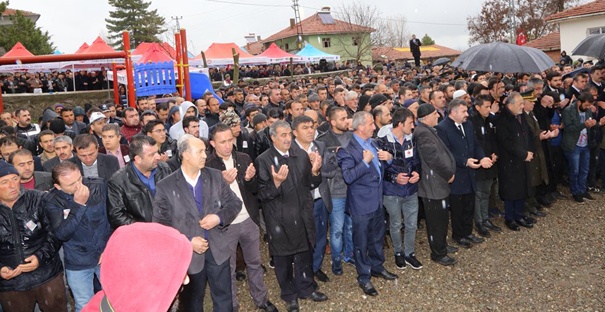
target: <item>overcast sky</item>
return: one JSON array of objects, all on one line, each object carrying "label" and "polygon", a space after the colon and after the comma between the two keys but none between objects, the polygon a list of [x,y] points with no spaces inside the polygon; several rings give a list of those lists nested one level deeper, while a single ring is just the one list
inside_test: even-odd
[{"label": "overcast sky", "polygon": [[[181,17],[180,26],[187,29],[189,51],[196,55],[207,48],[213,42],[234,42],[241,46],[245,44],[244,36],[251,32],[266,38],[289,25],[289,19],[294,17],[291,0],[154,0],[149,8],[156,9],[173,27],[177,24],[170,17]],[[427,32],[438,44],[461,50],[468,48],[468,33],[466,27],[466,18],[471,15],[476,15],[480,11],[482,0],[373,0],[364,2],[374,4],[382,13],[383,19],[399,15],[406,16],[408,33],[421,37]],[[98,35],[106,36],[105,20],[113,8],[104,0],[51,0],[10,0],[10,8],[25,10],[37,13],[41,15],[36,25],[51,33],[53,43],[58,50],[64,53],[74,53],[83,42],[91,43]],[[303,19],[313,14],[324,6],[330,6],[334,12],[344,1],[314,0],[299,0]]]}]

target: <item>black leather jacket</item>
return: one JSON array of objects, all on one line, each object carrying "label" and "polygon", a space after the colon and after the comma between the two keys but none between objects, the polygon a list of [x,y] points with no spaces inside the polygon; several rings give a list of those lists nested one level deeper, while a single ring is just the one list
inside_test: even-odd
[{"label": "black leather jacket", "polygon": [[63,272],[63,267],[58,254],[60,243],[55,237],[45,211],[46,201],[45,193],[37,190],[27,190],[21,188],[20,194],[12,209],[0,203],[0,267],[8,266],[13,269],[22,264],[24,259],[35,254],[39,262],[39,267],[34,271],[22,274],[10,280],[0,279],[0,292],[9,291],[22,291],[29,290],[45,283]]},{"label": "black leather jacket", "polygon": [[[113,229],[136,222],[152,222],[152,211],[153,197],[150,191],[140,180],[133,168],[134,164],[130,163],[115,173],[108,182],[108,202],[107,206],[109,222]],[[158,165],[154,180],[156,184],[171,173],[171,170],[166,163],[160,162]]]}]

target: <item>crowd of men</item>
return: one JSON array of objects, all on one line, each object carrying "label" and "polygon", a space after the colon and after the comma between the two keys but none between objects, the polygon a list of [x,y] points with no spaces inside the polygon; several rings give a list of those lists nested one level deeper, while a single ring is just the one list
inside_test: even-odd
[{"label": "crowd of men", "polygon": [[0,86],[4,94],[33,93],[51,93],[56,92],[79,91],[108,89],[110,86],[105,78],[107,75],[106,71],[103,67],[100,71],[91,71],[83,70],[72,72],[71,70],[61,71],[53,71],[49,73],[41,72],[18,72],[11,74],[0,76]]},{"label": "crowd of men", "polygon": [[[328,268],[333,276],[342,276],[346,263],[356,270],[358,286],[365,295],[378,296],[371,278],[394,280],[399,277],[385,268],[385,234],[389,233],[395,265],[399,270],[424,268],[415,253],[417,228],[424,218],[432,262],[454,266],[457,247],[470,248],[502,230],[497,221],[501,216],[510,231],[533,227],[555,201],[566,199],[561,187],[568,185],[573,201],[581,204],[602,192],[596,178],[605,183],[605,141],[601,132],[605,124],[605,68],[596,65],[570,75],[557,66],[541,74],[506,74],[459,71],[438,67],[423,70],[385,66],[382,70],[358,69],[334,77],[243,83],[203,95],[193,103],[180,98],[138,98],[132,108],[110,103],[71,108],[59,103],[45,109],[38,124],[32,123],[31,111],[21,108],[0,115],[0,225],[3,237],[0,243],[0,302],[6,311],[31,311],[37,303],[43,311],[66,311],[67,304],[64,277],[74,299],[75,311],[106,311],[98,306],[118,308],[120,299],[105,291],[103,300],[85,306],[103,286],[103,253],[114,230],[141,221],[161,224],[176,229],[191,242],[191,260],[187,273],[190,282],[180,292],[178,302],[185,311],[201,311],[207,283],[216,311],[239,311],[236,281],[248,278],[249,295],[260,310],[277,311],[266,290],[260,244],[263,239],[268,243],[270,260],[288,311],[299,311],[299,298],[325,302],[329,296],[319,291],[318,282],[329,283]],[[330,265],[323,266],[329,244]],[[168,267],[156,274],[172,274]],[[451,226],[451,244],[445,239]],[[504,202],[504,213],[498,209],[500,200]]]}]

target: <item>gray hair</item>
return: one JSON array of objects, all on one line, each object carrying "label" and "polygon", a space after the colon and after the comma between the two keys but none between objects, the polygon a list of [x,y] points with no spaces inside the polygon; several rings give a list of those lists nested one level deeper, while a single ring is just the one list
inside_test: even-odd
[{"label": "gray hair", "polygon": [[358,95],[357,92],[353,91],[349,91],[346,93],[345,100],[348,101],[355,99]]},{"label": "gray hair", "polygon": [[61,136],[55,137],[53,140],[53,145],[57,143],[64,142],[70,145],[73,145],[73,141],[72,140],[69,136],[63,135]]},{"label": "gray hair", "polygon": [[281,120],[277,120],[271,124],[269,128],[269,132],[271,136],[277,136],[277,128],[291,128],[291,125],[285,121]]},{"label": "gray hair", "polygon": [[450,113],[458,107],[461,106],[467,107],[465,100],[464,100],[461,98],[455,98],[457,99],[453,99],[449,104],[448,102],[447,109],[448,114],[452,114]]},{"label": "gray hair", "polygon": [[102,128],[102,132],[113,131],[114,131],[116,136],[117,136],[121,135],[120,131],[120,127],[118,124],[112,123],[107,123],[109,124],[105,124]]},{"label": "gray hair", "polygon": [[364,122],[367,117],[372,118],[372,116],[369,112],[363,111],[358,111],[360,112],[356,112],[353,116],[352,125],[353,131],[356,131],[360,125],[364,123]]},{"label": "gray hair", "polygon": [[518,97],[522,97],[520,93],[518,92],[511,92],[508,97],[507,97],[505,101],[505,105],[515,104],[514,103],[516,98]]},{"label": "gray hair", "polygon": [[539,78],[533,77],[534,78],[529,79],[527,83],[527,87],[530,89],[534,89],[536,85],[544,84],[544,82],[543,80]]},{"label": "gray hair", "polygon": [[181,136],[177,142],[177,147],[179,155],[179,157],[182,157],[183,153],[187,151],[189,149],[190,145],[190,141],[192,138],[196,138],[193,135],[189,134],[185,134]]}]

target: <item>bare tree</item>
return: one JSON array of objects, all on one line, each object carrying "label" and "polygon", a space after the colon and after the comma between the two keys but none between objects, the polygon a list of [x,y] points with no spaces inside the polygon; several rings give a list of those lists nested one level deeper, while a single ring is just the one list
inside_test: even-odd
[{"label": "bare tree", "polygon": [[376,27],[377,31],[372,34],[374,38],[374,46],[383,47],[408,47],[410,35],[407,28],[407,22],[405,16],[400,14],[398,15],[382,19]]},{"label": "bare tree", "polygon": [[513,32],[512,25],[516,25],[517,29],[523,30],[529,40],[534,40],[556,29],[556,24],[547,24],[544,19],[548,16],[563,10],[577,3],[580,0],[514,0],[514,6],[511,8],[509,0],[489,0],[483,3],[480,13],[476,16],[467,17],[467,26],[470,36],[469,43],[484,43],[508,39],[514,36]]},{"label": "bare tree", "polygon": [[[370,34],[377,29],[380,22],[381,13],[375,6],[360,2],[352,2],[347,4],[341,4],[336,14],[336,18],[346,23],[342,24],[343,35],[336,36],[337,45],[341,50],[341,55],[345,55],[356,62],[364,60],[371,61],[371,50],[377,41],[375,37]],[[351,38],[347,38],[349,34]],[[369,57],[370,59],[363,59]]]}]

